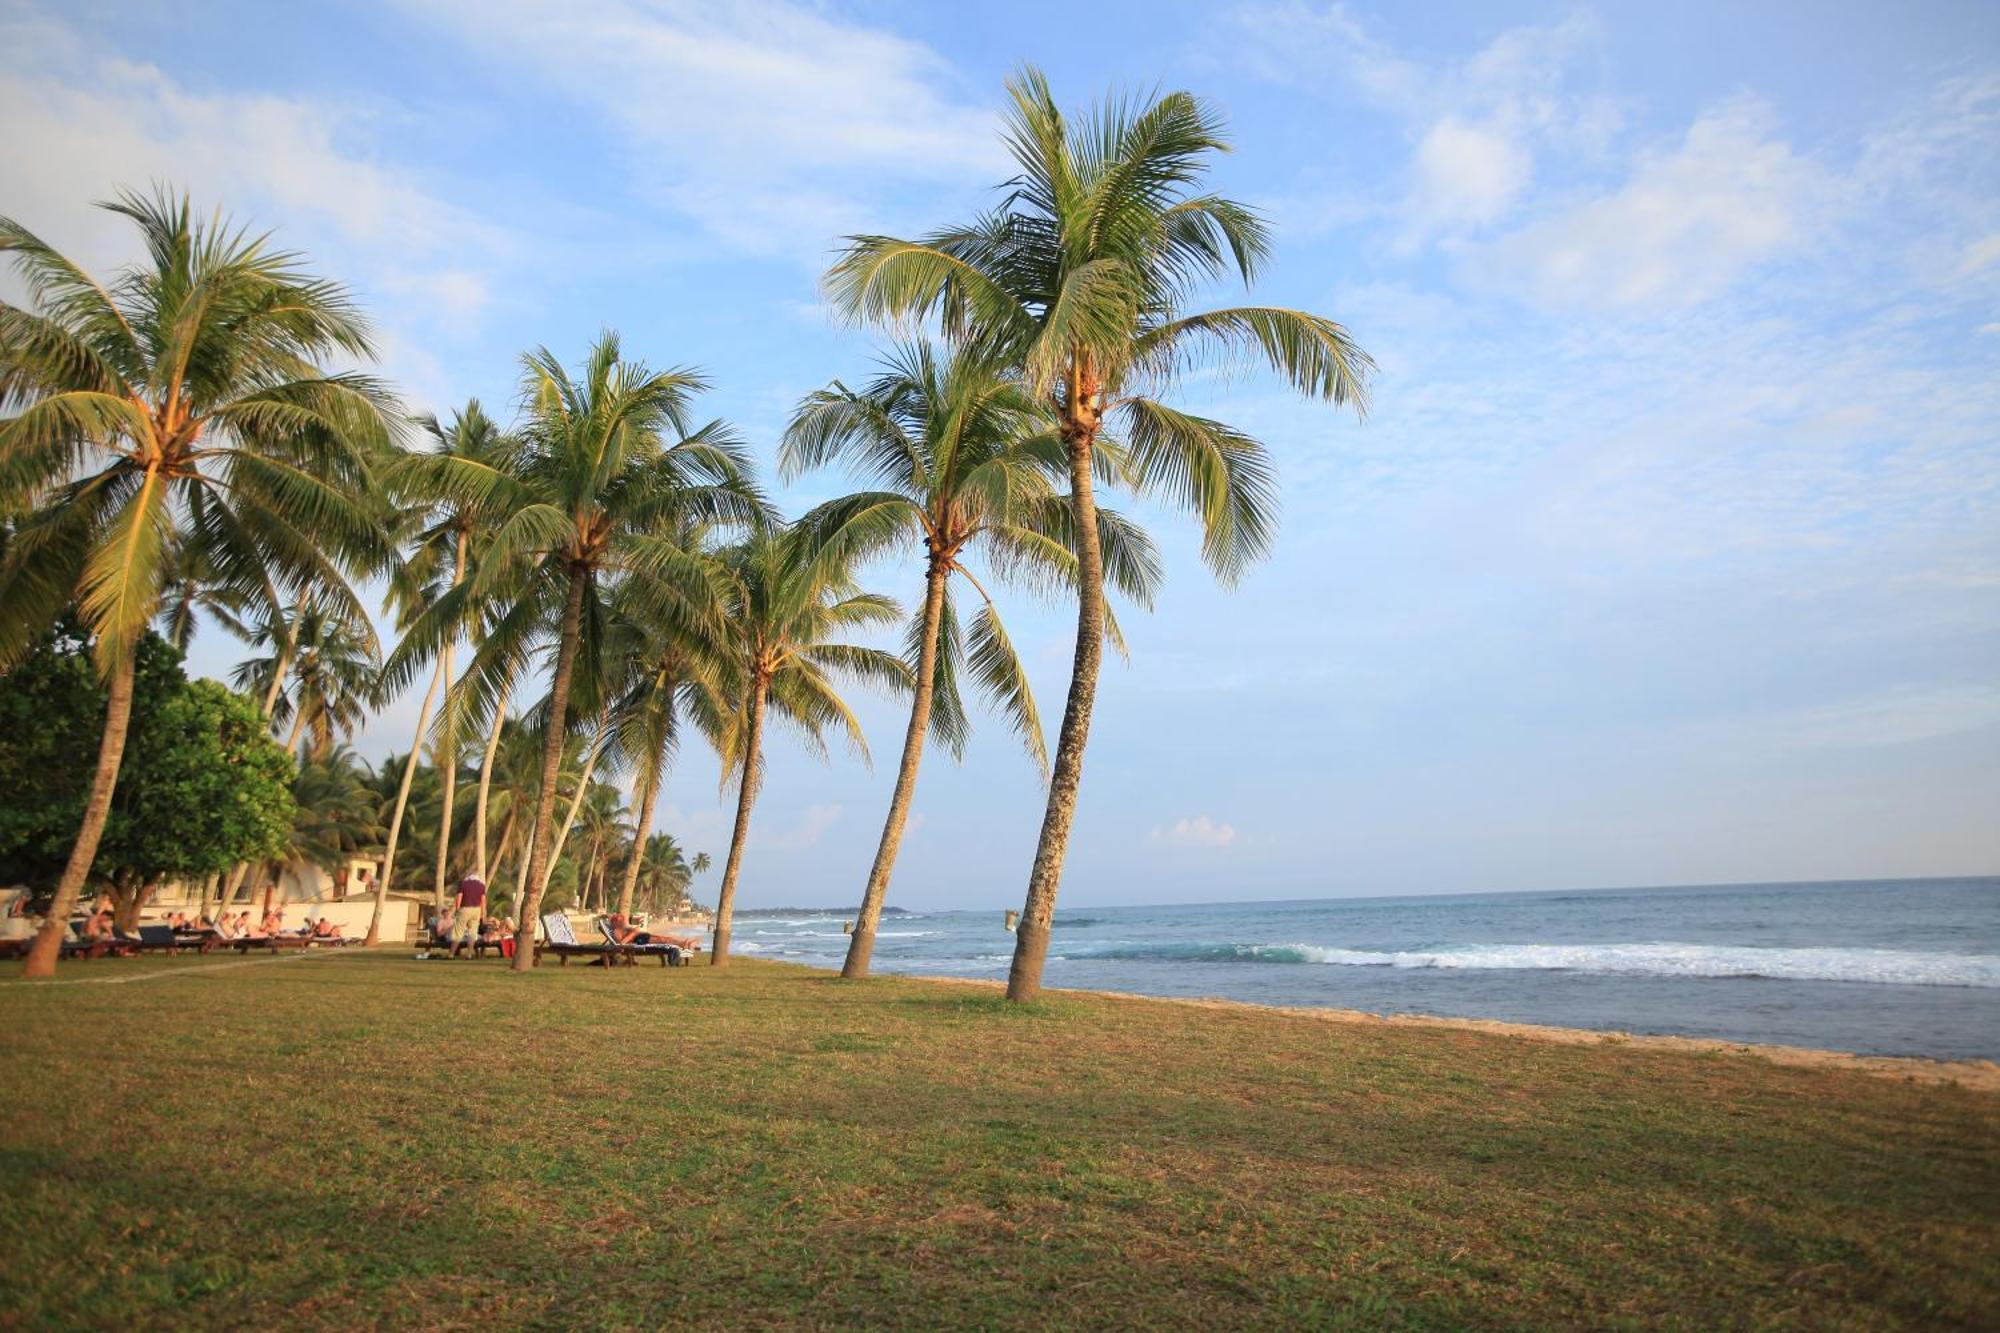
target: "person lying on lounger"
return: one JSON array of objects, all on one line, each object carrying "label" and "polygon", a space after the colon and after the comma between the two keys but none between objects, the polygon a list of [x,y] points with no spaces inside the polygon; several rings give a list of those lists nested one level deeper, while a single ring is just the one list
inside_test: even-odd
[{"label": "person lying on lounger", "polygon": [[646,932],[631,924],[624,913],[616,913],[609,917],[607,923],[613,940],[621,944],[643,945],[652,944],[670,944],[691,952],[698,944],[693,938]]},{"label": "person lying on lounger", "polygon": [[332,922],[330,918],[322,916],[312,927],[311,932],[312,938],[325,939],[339,938],[341,933],[339,926]]}]

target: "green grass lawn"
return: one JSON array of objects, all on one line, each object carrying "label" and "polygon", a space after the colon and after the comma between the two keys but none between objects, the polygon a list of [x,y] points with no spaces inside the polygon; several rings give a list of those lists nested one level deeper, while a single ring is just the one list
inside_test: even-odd
[{"label": "green grass lawn", "polygon": [[[286,960],[118,985],[0,985],[0,1325],[576,1326],[1021,1325],[1996,1327],[2000,1318],[2000,1096],[1953,1087],[1617,1044],[1570,1046],[1478,1033],[1069,994],[1018,1008],[979,988],[912,980],[843,983],[825,974],[744,960],[725,970],[554,968],[513,978],[496,961],[445,963],[386,952]],[[156,959],[65,965],[65,980],[125,977],[212,962]]]}]

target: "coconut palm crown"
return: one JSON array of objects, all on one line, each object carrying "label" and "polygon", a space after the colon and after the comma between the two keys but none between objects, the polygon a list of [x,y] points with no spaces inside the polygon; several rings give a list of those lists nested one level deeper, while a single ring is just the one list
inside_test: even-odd
[{"label": "coconut palm crown", "polygon": [[1094,518],[1097,451],[1106,435],[1122,442],[1129,469],[1103,478],[1177,501],[1201,519],[1204,560],[1227,582],[1270,549],[1278,511],[1274,471],[1262,445],[1233,426],[1167,405],[1159,395],[1191,368],[1259,359],[1305,394],[1361,408],[1372,363],[1338,322],[1302,311],[1254,304],[1191,313],[1189,306],[1206,287],[1233,272],[1248,284],[1268,254],[1268,231],[1254,210],[1205,189],[1210,160],[1229,147],[1218,114],[1187,92],[1169,92],[1144,100],[1114,98],[1079,118],[1064,115],[1040,72],[1027,68],[1010,81],[1006,141],[1019,169],[996,208],[973,222],[912,241],[877,235],[854,236],[825,278],[830,301],[851,317],[884,323],[934,317],[948,332],[1016,365],[1055,415],[1067,457],[1077,540],[1079,624],[1071,685],[1008,989],[1016,1000],[1036,995],[1076,801],[1101,655],[1104,560]]}]

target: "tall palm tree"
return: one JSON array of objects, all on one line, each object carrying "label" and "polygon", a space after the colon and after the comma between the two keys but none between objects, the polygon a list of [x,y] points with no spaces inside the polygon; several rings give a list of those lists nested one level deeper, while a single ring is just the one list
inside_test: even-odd
[{"label": "tall palm tree", "polygon": [[12,663],[71,601],[92,633],[95,667],[107,686],[106,720],[84,817],[48,917],[28,957],[27,976],[52,975],[61,932],[95,861],[131,719],[134,644],[160,610],[167,574],[198,549],[219,580],[247,593],[265,583],[337,597],[359,613],[341,570],[373,567],[385,554],[371,484],[376,460],[393,438],[388,394],[368,375],[325,370],[326,360],[371,357],[366,323],[341,287],[307,273],[299,258],[221,220],[196,221],[186,198],[126,194],[106,207],[137,224],[148,258],[103,284],[14,220],[0,218],[0,243],[28,288],[30,308],[0,303],[0,509],[23,513],[0,564],[0,670]]},{"label": "tall palm tree", "polygon": [[[712,743],[718,743],[727,711],[725,682],[733,665],[728,637],[714,618],[694,613],[678,599],[650,596],[646,579],[630,579],[614,607],[612,659],[626,666],[612,705],[613,729],[633,773],[634,848],[623,864],[616,911],[630,914],[657,801],[685,721],[691,718]],[[680,536],[681,545],[692,552],[704,549],[703,535],[689,530]]]},{"label": "tall palm tree", "polygon": [[[800,530],[840,556],[919,538],[925,557],[923,608],[911,624],[909,654],[916,684],[899,770],[843,968],[846,978],[866,976],[879,920],[910,808],[926,737],[935,736],[952,754],[961,756],[970,731],[957,681],[966,674],[1015,727],[1039,768],[1047,769],[1041,722],[1025,671],[991,598],[964,562],[977,552],[1002,576],[1025,575],[1042,584],[1073,582],[1074,556],[1066,543],[1068,520],[1058,489],[1067,468],[1052,416],[1016,373],[970,349],[942,357],[927,344],[899,348],[880,376],[857,392],[839,383],[809,395],[796,411],[781,445],[781,474],[787,477],[839,460],[881,487],[827,503],[801,521]],[[1107,510],[1099,510],[1099,528],[1113,574],[1132,591],[1149,598],[1158,565],[1148,542]],[[951,583],[956,574],[983,600],[967,635],[951,602]]]},{"label": "tall palm tree", "polygon": [[901,612],[892,599],[856,590],[851,565],[828,558],[832,552],[801,540],[797,530],[765,529],[722,553],[736,587],[729,624],[739,664],[741,701],[728,722],[722,746],[726,770],[739,770],[737,808],[714,921],[710,965],[727,964],[734,896],[747,839],[752,806],[761,780],[764,726],[768,712],[791,724],[812,748],[824,752],[824,731],[838,724],[864,759],[868,751],[857,719],[833,687],[829,673],[907,689],[912,681],[907,665],[891,652],[837,641],[836,636],[895,623]]},{"label": "tall palm tree", "polygon": [[1269,550],[1276,520],[1276,480],[1263,446],[1233,426],[1168,406],[1155,395],[1185,370],[1208,361],[1260,358],[1302,393],[1361,408],[1372,363],[1342,326],[1322,316],[1272,306],[1239,306],[1189,314],[1189,302],[1233,268],[1248,284],[1268,252],[1267,227],[1252,209],[1204,189],[1211,159],[1229,147],[1218,114],[1185,91],[1137,101],[1112,100],[1072,121],[1059,109],[1042,74],[1027,68],[1010,81],[1006,141],[1019,169],[997,208],[971,223],[911,241],[873,235],[853,237],[826,277],[830,300],[852,317],[886,321],[935,316],[950,331],[1015,364],[1056,416],[1066,456],[1078,569],[1078,625],[1071,682],[1008,985],[1013,1000],[1037,995],[1079,787],[1082,760],[1102,656],[1104,559],[1095,514],[1096,459],[1103,439],[1120,439],[1129,456],[1129,481],[1193,509],[1204,525],[1203,557],[1226,582]]},{"label": "tall palm tree", "polygon": [[[423,605],[431,605],[443,592],[461,587],[470,570],[477,533],[502,517],[459,500],[439,471],[439,459],[458,458],[486,464],[503,473],[511,470],[517,447],[474,399],[455,415],[448,428],[432,415],[418,419],[431,447],[402,456],[385,478],[390,491],[422,518],[403,577],[411,587],[422,590]],[[398,679],[422,657],[435,655],[437,665],[431,693],[441,688],[448,693],[432,748],[432,757],[442,777],[442,804],[434,866],[433,897],[440,910],[445,903],[450,834],[454,826],[458,741],[465,708],[453,705],[453,663],[457,641],[466,629],[476,629],[480,606],[463,607],[468,624],[422,623],[432,635],[405,635],[387,665],[386,678]],[[421,745],[411,750],[410,762],[415,764]],[[427,717],[419,720],[419,740]]]},{"label": "tall palm tree", "polygon": [[[440,481],[458,500],[507,517],[492,533],[486,559],[460,593],[469,598],[487,595],[519,567],[528,570],[513,606],[490,629],[467,673],[480,697],[497,697],[501,683],[518,678],[531,642],[554,631],[550,707],[518,930],[530,938],[550,858],[557,779],[570,699],[579,673],[585,681],[605,679],[599,663],[604,637],[603,583],[624,573],[642,572],[699,607],[719,600],[708,563],[657,534],[680,521],[746,523],[763,521],[766,507],[748,479],[748,457],[733,432],[719,421],[692,428],[688,404],[708,381],[690,368],[658,372],[622,358],[618,336],[605,332],[574,376],[545,348],[524,357],[521,457],[511,470],[470,459],[439,459]],[[516,972],[532,966],[532,950],[522,949],[513,961]],[[439,615],[460,615],[448,593]]]}]

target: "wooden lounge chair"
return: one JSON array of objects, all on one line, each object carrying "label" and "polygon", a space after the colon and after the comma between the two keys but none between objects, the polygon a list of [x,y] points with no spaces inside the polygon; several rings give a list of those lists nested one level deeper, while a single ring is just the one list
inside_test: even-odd
[{"label": "wooden lounge chair", "polygon": [[606,966],[637,963],[634,947],[607,942],[602,944],[583,943],[577,940],[566,916],[560,913],[548,913],[540,918],[547,939],[536,947],[536,961],[538,965],[542,952],[554,953],[565,967],[571,956],[584,956],[598,960]]},{"label": "wooden lounge chair", "polygon": [[118,931],[118,939],[140,953],[163,952],[172,955],[177,954],[182,946],[171,926],[163,925],[140,925],[136,938]]},{"label": "wooden lounge chair", "polygon": [[633,957],[659,956],[665,966],[678,966],[687,962],[687,951],[678,945],[665,941],[619,944],[612,932],[609,917],[599,916],[593,920],[606,942],[627,949]]}]

